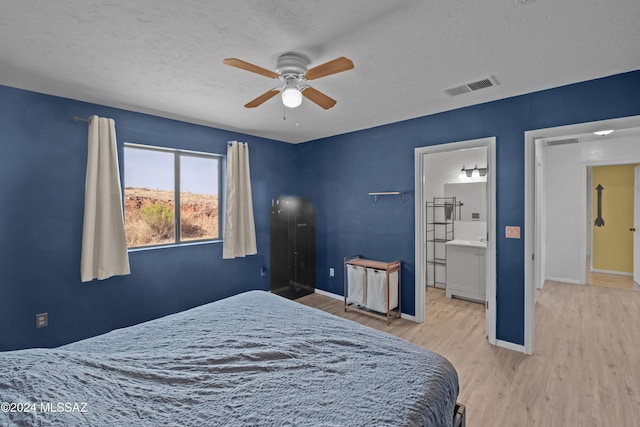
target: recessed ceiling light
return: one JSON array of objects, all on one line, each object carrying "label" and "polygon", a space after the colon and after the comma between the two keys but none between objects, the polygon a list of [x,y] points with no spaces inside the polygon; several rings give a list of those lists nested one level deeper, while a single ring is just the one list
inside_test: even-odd
[{"label": "recessed ceiling light", "polygon": [[600,136],[605,136],[610,134],[614,132],[614,130],[603,130],[594,132],[593,133]]}]

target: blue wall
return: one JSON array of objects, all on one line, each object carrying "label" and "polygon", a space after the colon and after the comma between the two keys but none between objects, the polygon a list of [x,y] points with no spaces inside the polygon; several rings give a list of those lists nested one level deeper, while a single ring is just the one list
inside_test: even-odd
[{"label": "blue wall", "polygon": [[[296,145],[0,86],[0,350],[42,346],[54,346],[192,307],[250,289],[268,289],[268,276],[260,277],[260,267],[269,266],[269,209],[271,199],[280,194],[307,196],[316,209],[316,287],[342,295],[342,257],[355,253],[381,260],[402,259],[402,311],[413,315],[415,306],[414,219],[414,148],[490,136],[497,137],[497,339],[524,344],[524,241],[503,238],[505,225],[524,226],[524,131],[640,114],[640,71],[636,71],[410,120]],[[72,122],[73,115],[87,117],[93,114],[114,118],[121,152],[123,141],[220,153],[226,152],[225,141],[236,139],[250,143],[254,203],[259,255],[236,260],[221,260],[221,243],[137,251],[130,254],[132,275],[81,284],[79,270],[86,159],[87,124]],[[369,191],[406,190],[410,198],[404,204],[397,197],[386,197],[373,204]],[[35,329],[35,313],[48,311],[50,327]],[[336,277],[328,278],[328,267],[336,268]]]},{"label": "blue wall", "polygon": [[[260,267],[269,266],[269,211],[271,200],[279,194],[297,194],[301,191],[295,179],[298,170],[295,146],[289,144],[211,128],[0,86],[0,193],[2,204],[0,211],[0,350],[55,346],[199,305],[250,289],[269,289],[268,276],[260,277]],[[250,147],[258,255],[236,260],[222,260],[222,243],[214,243],[130,252],[132,274],[84,284],[80,282],[80,260],[87,147],[87,124],[72,122],[72,116],[88,117],[93,114],[115,119],[121,159],[123,142],[131,142],[225,154],[228,139],[248,142]],[[35,313],[49,312],[49,327],[35,329]]]},{"label": "blue wall", "polygon": [[[640,71],[636,71],[432,115],[303,144],[298,147],[306,195],[315,206],[317,215],[316,288],[338,294],[343,294],[343,275],[328,276],[330,266],[341,272],[344,256],[359,253],[368,258],[390,261],[396,259],[402,259],[402,312],[415,314],[415,254],[414,149],[418,147],[495,136],[497,140],[497,213],[497,339],[524,345],[524,240],[505,239],[503,231],[507,225],[520,226],[524,234],[524,131],[640,114]],[[402,203],[398,197],[383,197],[375,204],[368,195],[369,191],[409,191],[409,201]]]}]

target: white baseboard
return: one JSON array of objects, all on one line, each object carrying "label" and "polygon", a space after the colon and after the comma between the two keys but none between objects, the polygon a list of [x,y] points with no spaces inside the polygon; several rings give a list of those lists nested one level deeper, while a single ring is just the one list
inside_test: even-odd
[{"label": "white baseboard", "polygon": [[401,313],[401,318],[406,319],[413,322],[417,323],[416,317],[412,315],[404,314],[406,313]]},{"label": "white baseboard", "polygon": [[527,354],[526,350],[525,352],[525,347],[522,345],[515,344],[510,342],[497,339],[495,344],[499,347]]},{"label": "white baseboard", "polygon": [[545,280],[560,282],[580,285],[581,283],[580,281],[575,279],[571,279],[555,277],[545,277]]},{"label": "white baseboard", "polygon": [[321,295],[344,301],[344,296],[336,294],[321,290],[316,288],[315,291],[315,293],[321,294]]},{"label": "white baseboard", "polygon": [[[344,301],[344,297],[341,295],[336,294],[318,289],[316,287],[315,292],[315,293],[342,301]],[[410,315],[403,313],[401,313],[401,318],[416,322],[416,318],[414,315]]]},{"label": "white baseboard", "polygon": [[627,272],[613,271],[609,270],[595,269],[590,270],[593,272],[599,273],[610,274],[626,276],[633,276],[633,273]]}]

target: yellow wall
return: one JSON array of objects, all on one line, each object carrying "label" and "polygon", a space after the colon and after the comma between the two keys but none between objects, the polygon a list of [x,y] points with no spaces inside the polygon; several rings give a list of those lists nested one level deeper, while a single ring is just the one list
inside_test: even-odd
[{"label": "yellow wall", "polygon": [[[621,165],[617,166],[610,166],[592,167],[592,196],[593,216],[592,220],[593,234],[593,246],[592,261],[594,269],[620,272],[633,273],[633,234],[629,229],[633,227],[634,169],[635,165]],[[596,227],[595,223],[597,216],[597,203],[598,199],[596,188],[599,184],[604,188],[602,192],[602,218],[606,224],[602,227]]]}]

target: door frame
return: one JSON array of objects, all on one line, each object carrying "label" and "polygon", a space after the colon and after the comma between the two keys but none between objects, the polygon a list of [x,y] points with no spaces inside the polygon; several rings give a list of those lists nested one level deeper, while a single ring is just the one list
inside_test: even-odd
[{"label": "door frame", "polygon": [[[533,354],[534,348],[535,304],[536,283],[535,278],[536,269],[540,269],[544,258],[544,238],[536,239],[535,225],[537,220],[536,213],[536,194],[535,189],[536,171],[535,140],[542,139],[572,136],[588,133],[603,129],[626,129],[640,127],[640,116],[631,116],[615,119],[590,122],[526,131],[524,137],[525,203],[524,250],[524,301],[524,351],[528,354]],[[586,282],[586,233],[581,233],[581,275],[585,276],[581,283]],[[587,174],[587,166],[597,165],[597,162],[582,162],[581,182],[582,188],[586,190]],[[586,210],[586,191],[581,191],[581,202]],[[620,164],[629,163],[636,163],[633,159],[620,160]],[[586,229],[586,212],[579,220],[583,222],[584,229]],[[609,161],[605,164],[615,164],[615,161]],[[538,240],[542,241],[542,245],[538,248]],[[543,276],[538,280],[544,280]]]},{"label": "door frame", "polygon": [[637,166],[634,170],[634,220],[633,229],[634,237],[633,235],[634,243],[633,247],[634,255],[634,260],[633,279],[635,284],[640,284],[640,237],[639,233],[640,223],[640,166]]},{"label": "door frame", "polygon": [[425,155],[474,148],[487,148],[487,229],[488,237],[486,255],[486,300],[489,306],[485,311],[486,326],[488,339],[491,344],[496,344],[496,207],[496,137],[487,137],[478,139],[426,146],[415,148],[414,156],[415,166],[415,264],[416,271],[415,278],[415,320],[423,323],[426,319],[425,305],[426,297],[426,229],[425,225],[426,211],[424,196],[424,164],[423,159]]}]

